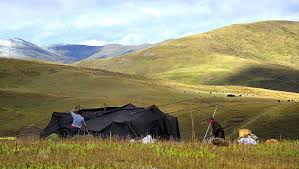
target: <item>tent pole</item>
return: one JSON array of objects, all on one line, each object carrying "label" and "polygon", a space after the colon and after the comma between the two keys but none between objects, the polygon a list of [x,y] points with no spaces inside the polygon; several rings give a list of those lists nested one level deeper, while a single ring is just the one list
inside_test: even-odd
[{"label": "tent pole", "polygon": [[110,130],[109,135],[109,141],[111,144],[112,138],[112,134]]},{"label": "tent pole", "polygon": [[[207,134],[210,128],[211,124],[209,123],[208,127],[204,136],[204,137],[202,141],[205,141]],[[212,117],[214,118],[218,107],[218,104],[215,109]]]},{"label": "tent pole", "polygon": [[196,140],[195,139],[195,137],[194,124],[193,114],[192,110],[190,114],[191,118],[192,130],[192,141]]},{"label": "tent pole", "polygon": [[106,105],[107,107],[106,103],[103,104],[104,110],[106,113]]}]

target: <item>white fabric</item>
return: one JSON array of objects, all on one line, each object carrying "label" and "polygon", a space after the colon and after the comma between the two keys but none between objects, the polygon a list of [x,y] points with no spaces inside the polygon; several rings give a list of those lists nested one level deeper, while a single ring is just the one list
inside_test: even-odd
[{"label": "white fabric", "polygon": [[154,141],[152,137],[150,136],[152,135],[148,135],[142,139],[142,143],[147,144],[154,143]]},{"label": "white fabric", "polygon": [[82,126],[82,122],[85,126],[85,122],[83,117],[79,114],[77,114],[73,112],[71,112],[72,118],[73,116],[73,121],[72,126],[75,127],[80,128],[80,130]]},{"label": "white fabric", "polygon": [[252,138],[240,138],[240,140],[239,138],[237,142],[240,144],[255,145],[258,143]]},{"label": "white fabric", "polygon": [[246,137],[254,139],[257,143],[259,143],[259,139],[256,135],[251,133],[252,134],[250,134]]}]

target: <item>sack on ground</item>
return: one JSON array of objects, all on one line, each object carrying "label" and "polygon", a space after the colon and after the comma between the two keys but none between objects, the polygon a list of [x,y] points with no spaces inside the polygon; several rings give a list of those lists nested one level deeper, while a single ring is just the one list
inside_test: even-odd
[{"label": "sack on ground", "polygon": [[211,141],[212,144],[218,146],[228,146],[229,144],[227,141],[222,138],[213,138]]}]

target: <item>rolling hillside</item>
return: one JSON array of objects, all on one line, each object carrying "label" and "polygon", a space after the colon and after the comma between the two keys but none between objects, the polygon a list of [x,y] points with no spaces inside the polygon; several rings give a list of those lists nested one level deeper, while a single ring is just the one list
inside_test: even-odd
[{"label": "rolling hillside", "polygon": [[[155,104],[163,110],[176,116],[179,118],[180,128],[183,139],[188,139],[191,135],[191,127],[190,112],[193,112],[196,134],[198,138],[202,138],[207,126],[206,120],[214,110],[216,105],[219,105],[216,116],[224,127],[228,138],[235,138],[238,128],[243,127],[249,127],[258,135],[263,139],[270,138],[279,138],[281,134],[283,138],[299,138],[293,133],[298,133],[298,126],[299,94],[266,90],[251,88],[229,86],[225,87],[218,86],[195,86],[174,84],[155,79],[151,79],[139,76],[116,73],[100,70],[75,67],[69,66],[2,58],[0,61],[0,136],[7,135],[15,135],[25,126],[32,125],[43,127],[47,124],[53,111],[69,111],[75,104],[79,104],[83,107],[101,107],[104,103],[117,106],[131,103],[141,106],[148,106]],[[225,97],[230,93],[236,94],[239,97]]]},{"label": "rolling hillside", "polygon": [[44,126],[47,123],[53,111],[69,111],[75,104],[79,104],[85,107],[99,107],[106,103],[117,105],[127,104],[131,102],[146,105],[167,102],[178,99],[185,99],[183,93],[167,87],[153,84],[141,77],[138,77],[98,70],[85,69],[61,65],[48,64],[37,62],[1,58],[0,64],[0,135],[7,133],[16,132],[24,125],[40,123],[41,119]]},{"label": "rolling hillside", "polygon": [[262,88],[285,91],[299,92],[299,22],[283,21],[265,21],[248,24],[240,24],[228,26],[212,31],[165,42],[156,46],[118,58],[110,58],[102,60],[91,60],[78,62],[74,65],[85,67],[98,68],[117,72],[121,72],[159,78],[166,79],[185,84],[198,85],[228,85],[245,86]]}]

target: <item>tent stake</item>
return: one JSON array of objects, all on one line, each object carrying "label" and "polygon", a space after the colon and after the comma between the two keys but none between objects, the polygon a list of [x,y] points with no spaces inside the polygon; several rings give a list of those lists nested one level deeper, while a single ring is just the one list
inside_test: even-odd
[{"label": "tent stake", "polygon": [[[205,141],[207,134],[210,128],[211,124],[209,123],[208,127],[204,136],[204,137],[202,141]],[[218,107],[218,104],[215,109],[212,117],[214,118]]]}]

